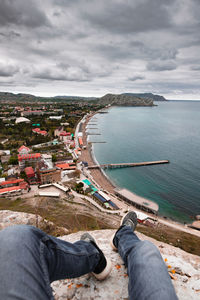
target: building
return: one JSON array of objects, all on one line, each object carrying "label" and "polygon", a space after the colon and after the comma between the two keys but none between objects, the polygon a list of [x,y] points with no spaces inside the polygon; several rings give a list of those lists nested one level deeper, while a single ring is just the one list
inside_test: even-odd
[{"label": "building", "polygon": [[74,163],[63,163],[61,164],[56,164],[56,167],[62,170],[76,170],[76,164]]},{"label": "building", "polygon": [[78,137],[79,145],[81,149],[83,146],[83,141],[81,137]]},{"label": "building", "polygon": [[18,160],[20,169],[23,170],[25,167],[25,165],[29,165],[29,166],[31,165],[36,166],[36,164],[40,162],[41,158],[41,154],[39,153],[31,153],[33,154],[18,155]]},{"label": "building", "polygon": [[62,115],[60,116],[50,116],[49,119],[52,120],[61,120],[62,119]]},{"label": "building", "polygon": [[37,171],[39,180],[40,180],[41,184],[45,184],[50,183],[57,182],[61,181],[61,170],[54,168],[50,168],[52,169],[40,169]]},{"label": "building", "polygon": [[25,190],[25,189],[18,186],[15,186],[11,187],[0,189],[0,197],[7,196],[5,197],[10,196],[14,196],[22,194]]},{"label": "building", "polygon": [[26,175],[29,182],[35,182],[36,177],[35,179],[35,173],[32,167],[26,167],[24,170]]},{"label": "building", "polygon": [[39,134],[45,136],[49,133],[48,132],[44,130],[40,130],[40,128],[34,128],[36,129],[32,129],[32,133],[33,132],[37,134]]},{"label": "building", "polygon": [[29,189],[29,186],[27,182],[26,182],[22,179],[16,179],[14,180],[9,180],[1,182],[0,183],[0,196],[14,196],[20,194],[21,194]]},{"label": "building", "polygon": [[71,133],[70,132],[62,131],[60,134],[60,136],[71,136]]},{"label": "building", "polygon": [[18,153],[21,155],[25,155],[29,153],[30,152],[31,152],[30,148],[27,147],[23,145],[18,149]]},{"label": "building", "polygon": [[35,115],[40,116],[44,114],[44,112],[40,110],[27,110],[29,111],[25,111],[21,112],[21,116],[24,116],[22,117],[27,116]]},{"label": "building", "polygon": [[47,167],[49,168],[53,168],[52,157],[52,155],[46,154],[42,154],[42,159]]},{"label": "building", "polygon": [[24,183],[24,179],[16,179],[12,180],[8,180],[0,182],[0,189],[2,188],[6,188],[20,185],[20,184]]},{"label": "building", "polygon": [[16,124],[23,123],[30,123],[30,120],[26,118],[22,117],[18,117],[20,118],[17,118],[15,122]]},{"label": "building", "polygon": [[122,189],[115,189],[115,194],[120,198],[129,204],[133,205],[134,206],[139,209],[152,213],[157,214],[159,207],[156,203],[145,198],[139,196],[135,194],[124,188]]}]

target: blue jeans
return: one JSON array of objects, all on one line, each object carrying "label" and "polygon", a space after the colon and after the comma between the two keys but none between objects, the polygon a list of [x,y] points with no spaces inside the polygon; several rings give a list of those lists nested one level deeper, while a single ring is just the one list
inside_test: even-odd
[{"label": "blue jeans", "polygon": [[128,289],[129,293],[129,297],[131,300],[134,299],[141,300],[145,299],[152,300],[173,300],[178,299],[173,286],[165,264],[163,260],[159,251],[155,245],[148,241],[141,241],[132,230],[130,226],[122,226],[116,233],[114,239],[114,243],[117,248],[119,253],[125,264],[128,270],[129,282]]},{"label": "blue jeans", "polygon": [[[33,226],[23,225],[12,226],[0,231],[0,299],[7,300],[16,300],[20,299],[27,300],[40,300],[53,299],[50,283],[56,280],[61,279],[78,277],[93,271],[98,264],[100,256],[96,248],[91,244],[85,241],[79,241],[73,244],[48,235]],[[158,250],[152,243],[140,241],[128,226],[123,226],[115,235],[114,242],[121,256],[128,268],[129,280],[129,293],[130,299],[172,300],[177,298],[165,265]]]}]

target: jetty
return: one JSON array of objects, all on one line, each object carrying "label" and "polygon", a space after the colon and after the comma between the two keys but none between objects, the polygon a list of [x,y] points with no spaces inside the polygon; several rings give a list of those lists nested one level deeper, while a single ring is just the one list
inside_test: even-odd
[{"label": "jetty", "polygon": [[100,168],[105,169],[122,168],[127,167],[133,167],[146,166],[150,165],[165,164],[169,163],[169,160],[161,160],[159,161],[150,161],[146,162],[130,163],[122,163],[110,164],[106,164],[94,165],[88,166],[88,169],[96,169]]}]

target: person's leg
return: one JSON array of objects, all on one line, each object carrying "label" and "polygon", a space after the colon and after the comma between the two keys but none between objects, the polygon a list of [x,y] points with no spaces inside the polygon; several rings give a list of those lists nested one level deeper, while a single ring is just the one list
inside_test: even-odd
[{"label": "person's leg", "polygon": [[98,265],[101,255],[94,245],[85,241],[79,241],[73,244],[69,243],[48,235],[33,226],[23,225],[18,225],[16,226],[12,226],[0,231],[0,264],[1,268],[0,275],[0,299],[4,299],[8,300],[12,299],[25,299],[38,300],[53,299],[50,283],[55,280],[69,278],[78,277],[87,273],[93,272]]},{"label": "person's leg", "polygon": [[129,283],[128,289],[130,299],[138,300],[142,300],[146,299],[151,300],[173,300],[177,299],[177,297],[169,275],[165,264],[162,258],[158,249],[151,242],[147,241],[141,241],[136,235],[133,231],[131,226],[122,225],[116,233],[113,240],[113,245],[117,248],[119,253],[128,269]]}]

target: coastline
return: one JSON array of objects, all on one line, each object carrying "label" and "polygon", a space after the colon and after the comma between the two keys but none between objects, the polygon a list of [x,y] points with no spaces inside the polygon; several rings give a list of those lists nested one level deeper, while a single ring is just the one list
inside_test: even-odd
[{"label": "coastline", "polygon": [[[83,138],[83,145],[87,147],[81,151],[81,155],[79,158],[80,161],[87,161],[89,166],[90,165],[99,164],[94,154],[92,143],[87,143],[87,136],[86,129],[87,125],[91,118],[95,116],[98,112],[96,112],[91,115],[87,116],[84,123],[83,124],[82,131],[83,135],[82,140]],[[90,173],[91,177],[92,178],[94,183],[98,183],[96,184],[105,191],[108,191],[110,194],[116,198],[115,194],[114,189],[118,187],[111,180],[104,172],[104,171],[99,168],[100,169],[90,169]],[[164,225],[174,228],[174,229],[183,231],[200,237],[200,231],[191,228],[184,224],[164,216],[160,215],[156,215],[152,213],[144,213],[148,215],[151,219],[152,217]],[[126,207],[126,209],[128,209],[128,205],[121,200],[116,200],[118,201],[115,201],[118,206],[119,203],[124,204],[122,208],[119,204],[120,209],[122,209]],[[144,198],[134,193],[133,193],[136,197],[140,197],[144,199],[146,198]],[[139,211],[144,212],[144,211],[137,209]],[[135,208],[133,205],[133,209]]]},{"label": "coastline", "polygon": [[[87,137],[86,128],[88,123],[93,116],[99,112],[97,112],[89,116],[88,116],[83,124],[82,129],[83,137],[82,135],[83,144],[86,148],[81,150],[81,156],[78,158],[82,161],[87,161],[89,166],[90,165],[99,164],[96,159],[94,155],[93,146],[92,148],[92,143],[87,143]],[[93,169],[95,170],[90,170],[91,177],[93,177],[94,181],[96,181],[101,188],[108,191],[113,194],[114,194],[114,190],[116,187],[101,170],[102,169]]]}]

